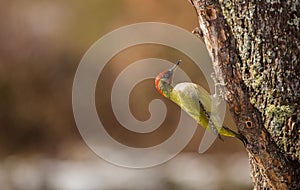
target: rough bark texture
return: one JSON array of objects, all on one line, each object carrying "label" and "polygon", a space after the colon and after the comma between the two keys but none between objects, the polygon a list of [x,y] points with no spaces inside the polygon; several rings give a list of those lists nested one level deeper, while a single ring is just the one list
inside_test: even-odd
[{"label": "rough bark texture", "polygon": [[300,189],[300,69],[300,6],[299,1],[283,0],[254,1],[246,0],[241,1],[235,0],[230,1],[222,0],[216,1],[190,0],[195,8],[199,19],[199,27],[198,31],[203,37],[211,57],[218,82],[227,84],[222,91],[232,113],[239,132],[245,136],[248,142],[246,148],[249,154],[254,189]]}]

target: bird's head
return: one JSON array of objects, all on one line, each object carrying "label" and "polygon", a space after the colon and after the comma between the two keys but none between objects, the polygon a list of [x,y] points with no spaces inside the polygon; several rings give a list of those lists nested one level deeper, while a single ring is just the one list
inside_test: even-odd
[{"label": "bird's head", "polygon": [[156,78],[155,81],[155,86],[159,93],[165,96],[169,93],[170,90],[172,90],[173,76],[176,69],[181,62],[181,60],[179,60],[175,65],[168,70],[165,71],[160,73]]}]

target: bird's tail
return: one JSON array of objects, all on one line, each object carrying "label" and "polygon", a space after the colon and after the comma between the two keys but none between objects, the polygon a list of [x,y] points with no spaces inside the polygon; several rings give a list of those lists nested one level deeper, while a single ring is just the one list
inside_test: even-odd
[{"label": "bird's tail", "polygon": [[223,130],[224,129],[229,132],[233,134],[232,136],[238,138],[244,145],[245,147],[247,145],[248,141],[247,140],[243,135],[236,132],[225,126],[223,126]]}]

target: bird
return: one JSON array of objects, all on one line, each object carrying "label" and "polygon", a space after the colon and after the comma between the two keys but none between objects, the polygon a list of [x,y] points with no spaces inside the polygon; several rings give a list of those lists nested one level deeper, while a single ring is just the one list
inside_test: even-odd
[{"label": "bird", "polygon": [[176,64],[169,69],[158,74],[155,79],[155,88],[161,95],[175,103],[191,117],[201,126],[210,130],[213,134],[217,135],[220,140],[224,141],[221,135],[223,136],[234,137],[242,141],[245,146],[248,142],[244,136],[217,122],[215,118],[211,112],[212,100],[211,96],[204,88],[197,84],[190,82],[184,82],[176,84],[173,84],[173,79],[175,71],[181,63],[180,59]]}]

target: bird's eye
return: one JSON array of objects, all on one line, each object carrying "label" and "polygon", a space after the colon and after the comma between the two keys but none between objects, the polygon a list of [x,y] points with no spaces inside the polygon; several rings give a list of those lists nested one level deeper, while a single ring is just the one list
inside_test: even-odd
[{"label": "bird's eye", "polygon": [[170,76],[169,72],[166,73],[162,76],[165,78],[169,78]]}]

